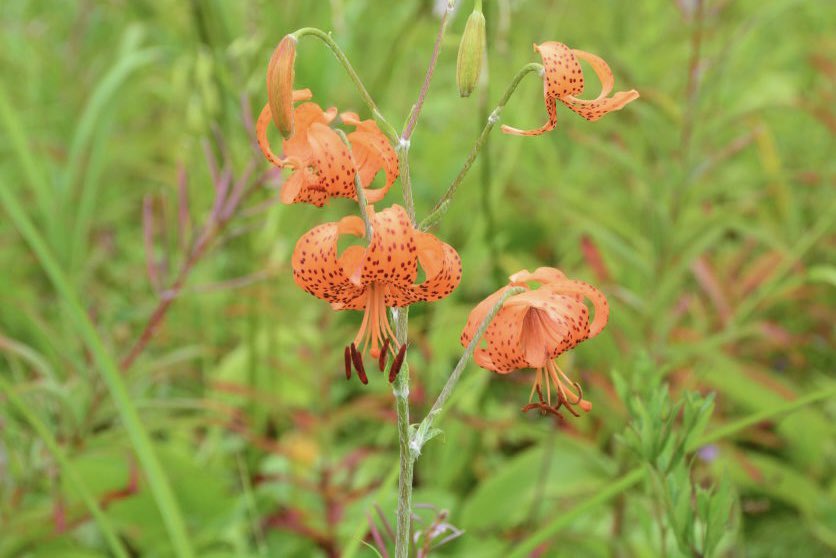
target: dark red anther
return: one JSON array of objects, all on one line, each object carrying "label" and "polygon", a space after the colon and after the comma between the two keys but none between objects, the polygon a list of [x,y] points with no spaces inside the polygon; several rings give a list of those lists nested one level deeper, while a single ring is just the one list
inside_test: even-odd
[{"label": "dark red anther", "polygon": [[406,343],[400,347],[400,348],[391,366],[388,379],[390,384],[394,382],[403,364],[405,358],[406,348]]},{"label": "dark red anther", "polygon": [[355,369],[357,370],[358,376],[363,384],[368,384],[368,379],[364,367],[361,355],[357,350],[353,342],[350,346],[351,358],[354,364]]},{"label": "dark red anther", "polygon": [[346,345],[344,353],[345,374],[348,381],[351,377],[351,355],[350,348]]},{"label": "dark red anther", "polygon": [[383,343],[378,361],[379,369],[381,373],[385,370],[387,361],[389,344],[389,340],[390,339],[386,338]]},{"label": "dark red anther", "polygon": [[541,416],[547,416],[548,414],[552,414],[562,421],[565,420],[562,414],[558,411],[558,406],[550,407],[546,402],[539,403],[530,403],[522,407],[521,411],[526,412],[537,409]]}]

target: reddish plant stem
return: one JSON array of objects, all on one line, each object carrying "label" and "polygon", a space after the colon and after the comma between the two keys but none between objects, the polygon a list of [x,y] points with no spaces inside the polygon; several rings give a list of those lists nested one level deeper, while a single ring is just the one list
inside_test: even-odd
[{"label": "reddish plant stem", "polygon": [[412,111],[407,125],[401,136],[402,141],[408,141],[412,134],[416,125],[423,105],[428,92],[429,86],[432,79],[440,50],[441,43],[446,27],[448,15],[450,14],[454,3],[450,3],[442,16],[438,32],[435,41],[430,63],[427,69],[418,99]]},{"label": "reddish plant stem", "polygon": [[120,361],[120,368],[124,374],[129,369],[151,340],[155,331],[161,324],[169,308],[179,294],[187,278],[195,264],[200,260],[209,244],[225,222],[221,222],[214,227],[210,225],[197,242],[180,270],[174,283],[162,295],[155,309],[147,321],[140,335],[134,343],[127,355]]}]

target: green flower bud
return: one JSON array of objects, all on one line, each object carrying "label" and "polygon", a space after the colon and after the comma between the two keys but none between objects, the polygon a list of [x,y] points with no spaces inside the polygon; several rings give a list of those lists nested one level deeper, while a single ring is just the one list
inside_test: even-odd
[{"label": "green flower bud", "polygon": [[477,1],[474,10],[468,18],[459,47],[457,62],[457,71],[456,75],[459,92],[462,97],[468,97],[477,85],[480,73],[482,68],[486,37],[485,30],[485,18],[481,10],[481,1]]}]

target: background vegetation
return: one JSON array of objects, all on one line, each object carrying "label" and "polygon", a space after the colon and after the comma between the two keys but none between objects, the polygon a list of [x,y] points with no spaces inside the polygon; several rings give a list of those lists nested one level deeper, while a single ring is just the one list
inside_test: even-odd
[{"label": "background vegetation", "polygon": [[[617,88],[640,90],[642,99],[592,125],[562,109],[557,131],[537,139],[492,134],[487,155],[468,177],[436,233],[463,254],[465,277],[452,298],[412,312],[413,413],[422,417],[460,354],[458,337],[470,308],[517,270],[551,264],[601,287],[611,300],[611,322],[603,334],[566,356],[565,368],[582,379],[593,413],[565,423],[518,412],[530,389],[527,372],[500,378],[471,365],[440,425],[445,433],[428,444],[415,469],[419,544],[439,544],[457,528],[466,532],[432,552],[440,556],[653,556],[668,555],[825,556],[836,551],[836,446],[834,434],[834,177],[836,9],[828,2],[788,0],[643,0],[639,1],[487,0],[489,83],[467,100],[458,99],[454,76],[456,45],[471,3],[464,0],[450,26],[426,106],[412,141],[412,176],[419,215],[425,214],[451,181],[511,75],[534,58],[530,43],[554,39],[601,55],[613,66]],[[293,285],[288,262],[295,241],[307,228],[350,211],[350,201],[337,199],[325,210],[276,204],[278,177],[254,151],[248,125],[266,99],[263,76],[271,50],[284,34],[305,25],[332,31],[390,121],[401,122],[417,95],[438,25],[432,2],[155,0],[58,2],[21,0],[0,5],[0,343],[0,556],[184,555],[191,549],[199,556],[374,556],[360,541],[371,532],[385,539],[394,514],[397,451],[391,390],[375,377],[366,388],[342,379],[342,349],[359,321],[357,313],[335,313]],[[309,39],[300,43],[296,78],[321,104],[367,113],[342,69],[321,44]],[[545,121],[540,82],[529,76],[511,100],[502,121],[526,128]],[[131,352],[145,330],[151,343]]]}]

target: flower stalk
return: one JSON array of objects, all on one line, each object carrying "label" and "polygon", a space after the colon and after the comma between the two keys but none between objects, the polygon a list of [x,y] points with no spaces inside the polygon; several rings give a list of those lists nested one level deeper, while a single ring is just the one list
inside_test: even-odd
[{"label": "flower stalk", "polygon": [[329,48],[345,70],[354,84],[362,99],[369,109],[373,117],[383,131],[391,141],[397,142],[399,137],[396,131],[383,116],[375,102],[368,91],[357,73],[344,53],[329,34],[317,28],[311,27],[305,27],[297,30],[289,35],[297,39],[307,36],[311,36],[320,40]]},{"label": "flower stalk", "polygon": [[432,429],[435,418],[442,412],[444,406],[451,396],[464,370],[472,358],[475,350],[487,329],[507,299],[518,294],[525,292],[523,287],[516,287],[506,290],[481,322],[473,338],[467,346],[429,412],[419,425],[413,437],[411,446],[418,456],[424,444],[435,436]]},{"label": "flower stalk", "polygon": [[[354,181],[355,189],[358,201],[358,205],[364,224],[367,242],[371,242],[373,234],[372,226],[368,214],[368,204],[363,186],[361,180],[359,172],[355,172]],[[346,146],[351,150],[351,144],[346,135],[342,130],[335,130],[341,139]]]},{"label": "flower stalk", "polygon": [[533,72],[542,74],[543,66],[538,63],[529,63],[519,70],[510,83],[497,105],[488,118],[481,132],[468,155],[462,168],[451,184],[432,209],[429,214],[419,225],[419,229],[426,230],[435,224],[447,209],[454,195],[480,153],[487,137],[498,121],[505,106],[525,76]]}]

